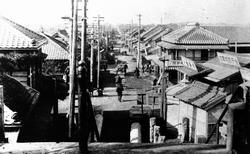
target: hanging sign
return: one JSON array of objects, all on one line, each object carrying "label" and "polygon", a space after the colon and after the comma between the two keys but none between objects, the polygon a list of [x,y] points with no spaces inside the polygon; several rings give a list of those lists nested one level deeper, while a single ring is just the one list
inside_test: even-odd
[{"label": "hanging sign", "polygon": [[238,61],[237,57],[232,55],[223,53],[217,52],[218,60],[219,58],[220,63],[222,63],[235,66],[240,67],[239,61]]},{"label": "hanging sign", "polygon": [[250,69],[244,68],[240,68],[240,72],[243,79],[249,81],[250,81]]},{"label": "hanging sign", "polygon": [[181,58],[183,65],[196,71],[198,71],[196,66],[194,62],[194,61],[191,60],[183,56],[181,56]]}]

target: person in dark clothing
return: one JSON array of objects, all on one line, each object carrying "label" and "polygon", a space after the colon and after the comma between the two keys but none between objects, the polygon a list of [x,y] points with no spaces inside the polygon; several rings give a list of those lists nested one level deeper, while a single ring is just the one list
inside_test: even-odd
[{"label": "person in dark clothing", "polygon": [[153,82],[153,86],[156,86],[157,84],[157,78],[154,78]]},{"label": "person in dark clothing", "polygon": [[123,94],[122,93],[124,89],[123,90],[123,85],[122,84],[118,84],[117,87],[116,91],[118,96],[118,101],[121,102],[122,102],[122,96]]},{"label": "person in dark clothing", "polygon": [[136,78],[139,78],[139,69],[136,67],[134,74]]},{"label": "person in dark clothing", "polygon": [[126,75],[127,69],[128,68],[127,64],[125,64],[123,65],[124,77]]},{"label": "person in dark clothing", "polygon": [[118,97],[118,101],[121,102],[122,100],[122,93],[124,89],[123,90],[122,79],[119,75],[120,74],[117,74],[115,84],[116,82],[116,90]]}]

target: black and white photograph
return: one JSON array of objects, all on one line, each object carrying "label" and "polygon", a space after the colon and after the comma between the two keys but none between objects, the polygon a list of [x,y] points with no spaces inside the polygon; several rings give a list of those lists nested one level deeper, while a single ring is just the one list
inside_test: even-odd
[{"label": "black and white photograph", "polygon": [[250,154],[250,0],[244,0],[66,0],[0,0],[0,154],[180,154]]}]

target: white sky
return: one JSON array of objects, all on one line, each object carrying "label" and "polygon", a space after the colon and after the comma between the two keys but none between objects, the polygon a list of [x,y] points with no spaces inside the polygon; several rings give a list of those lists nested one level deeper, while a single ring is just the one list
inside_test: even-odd
[{"label": "white sky", "polygon": [[[250,24],[250,0],[89,0],[88,5],[88,13],[89,21],[93,19],[92,17],[99,14],[104,17],[105,23],[117,24],[118,23],[132,23],[130,22],[138,23],[137,14],[142,14],[142,24],[159,23],[182,22],[192,22],[215,23],[244,24]],[[63,16],[68,16],[70,9],[70,0],[0,0],[0,14],[9,18],[23,25],[40,26],[56,25],[64,21],[60,18]]]}]

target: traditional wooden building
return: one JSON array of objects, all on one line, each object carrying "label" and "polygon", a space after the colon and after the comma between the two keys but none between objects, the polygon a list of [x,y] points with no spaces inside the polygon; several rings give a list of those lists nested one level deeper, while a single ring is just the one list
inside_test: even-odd
[{"label": "traditional wooden building", "polygon": [[156,50],[160,48],[156,48],[157,46],[157,40],[158,42],[160,38],[161,39],[162,36],[167,34],[171,32],[173,30],[167,25],[157,25],[153,27],[141,34],[141,41],[142,49],[146,54],[147,55],[149,51],[153,52],[153,50]]},{"label": "traditional wooden building", "polygon": [[50,75],[61,77],[62,77],[65,72],[66,69],[69,64],[69,57],[70,55],[68,49],[67,44],[59,40],[48,35],[44,34],[44,35],[48,41],[48,43],[42,46],[42,52],[46,54],[47,56],[44,62],[43,63],[43,73]]},{"label": "traditional wooden building", "polygon": [[[218,56],[202,64],[208,71],[192,75],[193,82],[189,83],[180,83],[169,88],[166,92],[168,96],[168,102],[175,99],[177,107],[169,107],[171,111],[175,108],[178,115],[178,122],[172,120],[168,121],[173,125],[179,122],[178,130],[182,138],[184,139],[184,124],[182,120],[185,118],[189,120],[188,132],[189,134],[188,141],[203,142],[211,135],[211,132],[218,123],[216,130],[221,143],[223,143],[223,138],[220,134],[219,129],[221,129],[225,120],[218,122],[219,117],[221,116],[223,112],[226,108],[226,105],[231,98],[232,95],[235,94],[237,89],[238,89],[239,85],[243,83],[244,75],[241,74],[240,70],[244,68],[249,68],[250,61],[250,57],[244,57],[239,54],[235,54],[231,52],[226,52],[222,53],[217,53]],[[213,135],[211,141],[216,143],[216,135]]]},{"label": "traditional wooden building", "polygon": [[[166,35],[162,37],[161,42],[157,43],[161,48],[162,55],[167,55],[171,57],[166,68],[170,74],[170,78],[177,79],[174,83],[177,83],[185,77],[190,74],[190,68],[196,71],[196,72],[200,70],[198,67],[200,67],[199,63],[202,63],[206,61],[215,57],[217,52],[222,52],[225,50],[229,49],[228,44],[228,39],[222,37],[202,27],[201,27],[199,23],[189,24],[183,27],[171,32]],[[185,63],[183,63],[183,59],[185,59]],[[201,65],[202,70],[203,69]]]},{"label": "traditional wooden building", "polygon": [[[170,105],[169,110],[176,110],[176,119],[169,118],[168,122],[172,125],[177,125],[178,132],[179,136],[182,141],[187,142],[204,143],[208,137],[213,127],[217,120],[217,118],[212,114],[215,112],[220,112],[224,107],[227,94],[224,89],[219,87],[198,81],[195,81],[189,84],[181,83],[174,86],[169,90],[167,90],[168,99],[174,98],[176,106],[172,107]],[[176,93],[175,89],[179,89]],[[175,90],[175,93],[171,92]]]},{"label": "traditional wooden building", "polygon": [[197,62],[204,62],[215,57],[216,57],[216,52],[221,52],[229,49],[228,44],[228,39],[223,37],[208,30],[202,27],[201,27],[199,23],[194,23],[196,24],[189,24],[168,34],[163,37],[161,42],[158,43],[159,46],[162,47],[163,52],[165,52],[172,57],[173,60],[180,60],[182,56],[186,57]]},{"label": "traditional wooden building", "polygon": [[42,52],[42,46],[48,41],[44,36],[40,35],[33,31],[10,20],[4,17],[0,17],[0,53],[1,73],[7,73],[11,75],[16,79],[21,82],[29,85],[33,87],[34,86],[36,77],[41,71],[42,60],[46,57]]}]

